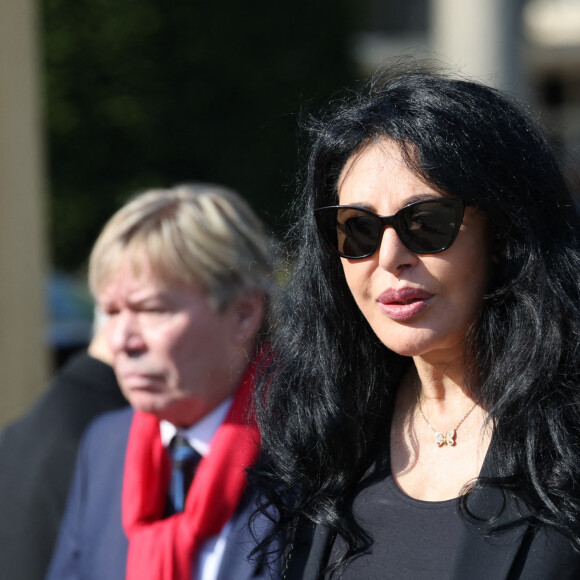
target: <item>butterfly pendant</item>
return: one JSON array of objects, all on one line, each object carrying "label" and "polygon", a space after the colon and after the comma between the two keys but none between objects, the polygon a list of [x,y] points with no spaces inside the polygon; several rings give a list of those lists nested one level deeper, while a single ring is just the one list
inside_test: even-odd
[{"label": "butterfly pendant", "polygon": [[453,429],[448,431],[445,435],[440,432],[435,432],[435,438],[437,446],[440,447],[444,445],[451,446],[455,445],[455,429]]}]

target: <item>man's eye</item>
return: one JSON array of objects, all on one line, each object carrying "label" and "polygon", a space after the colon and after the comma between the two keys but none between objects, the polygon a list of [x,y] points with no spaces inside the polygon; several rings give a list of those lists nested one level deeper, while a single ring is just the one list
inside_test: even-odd
[{"label": "man's eye", "polygon": [[168,310],[165,306],[159,305],[155,305],[157,306],[151,306],[143,308],[142,311],[149,314],[162,314],[167,312]]}]

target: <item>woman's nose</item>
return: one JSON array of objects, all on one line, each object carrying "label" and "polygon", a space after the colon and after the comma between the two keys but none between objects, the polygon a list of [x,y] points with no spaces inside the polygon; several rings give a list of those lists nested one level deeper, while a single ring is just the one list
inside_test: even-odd
[{"label": "woman's nose", "polygon": [[393,227],[389,226],[385,226],[383,230],[379,252],[379,266],[385,270],[390,272],[396,274],[403,269],[412,265],[416,262],[417,258],[416,254],[410,250],[402,243]]}]

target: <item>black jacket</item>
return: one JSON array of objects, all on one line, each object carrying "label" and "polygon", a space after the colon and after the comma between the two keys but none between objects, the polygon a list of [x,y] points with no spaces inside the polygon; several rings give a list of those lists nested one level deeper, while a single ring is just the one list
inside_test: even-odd
[{"label": "black jacket", "polygon": [[72,357],[56,376],[48,389],[26,415],[5,429],[0,436],[0,578],[8,580],[40,580],[44,578],[52,553],[75,465],[77,450],[83,431],[90,421],[100,413],[127,405],[119,389],[111,367],[83,353]]}]

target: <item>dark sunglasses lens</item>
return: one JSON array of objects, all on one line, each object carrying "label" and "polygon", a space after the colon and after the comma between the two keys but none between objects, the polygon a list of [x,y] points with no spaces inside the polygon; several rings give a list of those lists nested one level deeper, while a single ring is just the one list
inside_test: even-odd
[{"label": "dark sunglasses lens", "polygon": [[460,201],[453,199],[439,199],[441,200],[421,202],[403,209],[397,216],[397,232],[402,242],[412,251],[418,253],[435,253],[447,249],[455,239],[462,219],[462,205]]},{"label": "dark sunglasses lens", "polygon": [[328,244],[343,257],[354,258],[365,257],[372,254],[377,248],[381,237],[382,225],[380,221],[375,215],[356,208],[346,208],[330,207],[317,210],[315,215],[320,230]]},{"label": "dark sunglasses lens", "polygon": [[381,239],[382,226],[381,222],[374,216],[358,210],[342,209],[338,211],[336,226],[337,227],[338,251],[345,256],[354,257],[362,257],[372,254],[377,248]]}]

